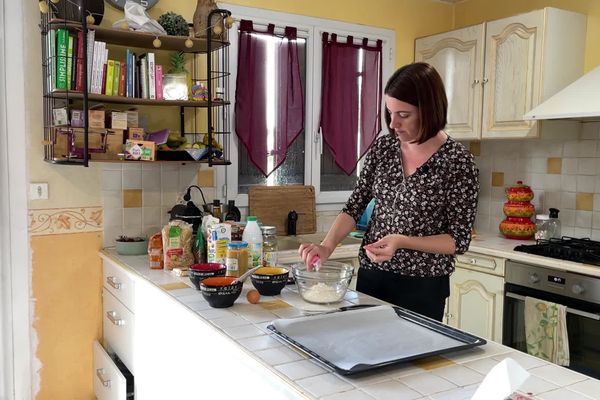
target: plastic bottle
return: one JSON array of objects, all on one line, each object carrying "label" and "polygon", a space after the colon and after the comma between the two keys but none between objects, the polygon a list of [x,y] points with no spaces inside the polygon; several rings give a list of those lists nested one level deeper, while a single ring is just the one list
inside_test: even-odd
[{"label": "plastic bottle", "polygon": [[164,269],[163,250],[162,235],[160,232],[151,236],[151,237],[148,243],[148,249],[149,263],[150,269]]},{"label": "plastic bottle", "polygon": [[246,226],[243,232],[242,239],[243,241],[248,243],[250,256],[253,264],[248,266],[250,268],[262,266],[263,253],[262,255],[263,240],[262,233],[260,228],[257,222],[257,216],[248,216]]},{"label": "plastic bottle", "polygon": [[239,222],[241,219],[241,213],[239,209],[235,206],[235,201],[233,200],[229,200],[228,203],[227,212],[224,219],[226,221],[234,221]]},{"label": "plastic bottle", "polygon": [[561,229],[561,222],[558,218],[558,214],[561,210],[554,208],[550,208],[549,211],[548,229],[552,238],[562,238]]}]

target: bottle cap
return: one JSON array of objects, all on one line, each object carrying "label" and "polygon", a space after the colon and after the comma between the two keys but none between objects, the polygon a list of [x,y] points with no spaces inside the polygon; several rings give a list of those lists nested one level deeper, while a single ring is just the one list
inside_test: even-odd
[{"label": "bottle cap", "polygon": [[248,243],[244,241],[229,241],[226,246],[229,248],[243,248],[248,247]]},{"label": "bottle cap", "polygon": [[234,206],[235,204],[235,200],[228,200],[228,205],[230,206]]},{"label": "bottle cap", "polygon": [[549,218],[558,218],[558,214],[560,211],[560,210],[555,208],[551,208],[549,209],[550,215],[549,213]]},{"label": "bottle cap", "polygon": [[257,221],[257,217],[255,216],[248,216],[247,219],[247,221]]},{"label": "bottle cap", "polygon": [[221,204],[219,199],[214,199],[213,201],[213,205],[217,206],[221,206],[219,205]]},{"label": "bottle cap", "polygon": [[274,226],[261,226],[261,230],[263,234],[269,234],[273,235],[276,234],[276,227]]}]

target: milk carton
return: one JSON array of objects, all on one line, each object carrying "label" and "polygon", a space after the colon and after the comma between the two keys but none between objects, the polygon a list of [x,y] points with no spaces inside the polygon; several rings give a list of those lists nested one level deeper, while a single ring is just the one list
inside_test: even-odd
[{"label": "milk carton", "polygon": [[231,241],[231,225],[220,223],[219,224],[209,225],[207,229],[207,261],[210,263],[218,263],[225,264],[226,252],[226,247],[228,242]]}]

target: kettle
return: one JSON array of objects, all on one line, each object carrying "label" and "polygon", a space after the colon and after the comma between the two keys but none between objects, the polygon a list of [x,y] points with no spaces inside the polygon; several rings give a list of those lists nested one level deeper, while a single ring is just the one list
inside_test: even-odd
[{"label": "kettle", "polygon": [[[174,206],[169,212],[170,216],[170,220],[179,219],[192,224],[194,233],[196,233],[202,221],[203,216],[209,214],[208,210],[208,206],[205,200],[202,190],[197,185],[192,185],[187,188],[183,200],[187,203],[185,204],[181,203]],[[191,195],[190,193],[192,188],[196,188],[200,191],[204,204],[202,205],[204,212],[197,207],[191,199]]]}]

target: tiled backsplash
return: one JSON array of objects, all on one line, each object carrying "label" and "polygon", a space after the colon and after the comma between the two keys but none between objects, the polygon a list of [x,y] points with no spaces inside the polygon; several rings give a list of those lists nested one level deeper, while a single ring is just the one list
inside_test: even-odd
[{"label": "tiled backsplash", "polygon": [[554,123],[553,127],[548,129],[543,125],[541,139],[519,140],[489,140],[478,142],[466,143],[475,156],[480,172],[481,190],[476,221],[476,229],[486,231],[497,231],[499,223],[504,219],[502,207],[506,200],[503,188],[513,185],[519,180],[531,187],[535,195],[533,202],[538,214],[547,214],[550,207],[560,209],[559,218],[562,224],[562,234],[578,237],[589,237],[595,240],[600,240],[600,123],[564,123],[560,125]]},{"label": "tiled backsplash", "polygon": [[[198,177],[200,168],[197,164],[185,165],[162,163],[104,163],[102,174],[102,194],[104,213],[104,246],[113,246],[115,238],[121,235],[135,236],[152,234],[159,231],[169,218],[168,211],[178,202],[188,186],[193,184],[198,185]],[[215,187],[206,187],[202,188],[207,201],[211,201],[214,197]],[[192,200],[197,205],[203,204],[199,191],[191,190]],[[202,170],[200,179],[206,179],[206,173]]]},{"label": "tiled backsplash", "polygon": [[[543,130],[541,139],[517,140],[489,140],[465,143],[475,156],[480,172],[481,190],[475,229],[485,231],[496,231],[503,218],[502,206],[506,200],[503,188],[514,184],[519,180],[532,187],[535,194],[534,203],[537,213],[548,213],[548,207],[559,208],[563,234],[600,240],[600,123],[570,123]],[[215,195],[213,172],[205,166],[192,165],[141,163],[104,163],[103,167],[102,192],[104,212],[104,246],[112,246],[116,237],[120,235],[149,235],[159,230],[168,220],[168,211],[179,201],[188,185],[201,183],[207,202],[211,202]],[[328,230],[339,211],[322,211],[317,213],[317,231]],[[197,205],[202,203],[199,191],[192,190],[192,199]]]}]

